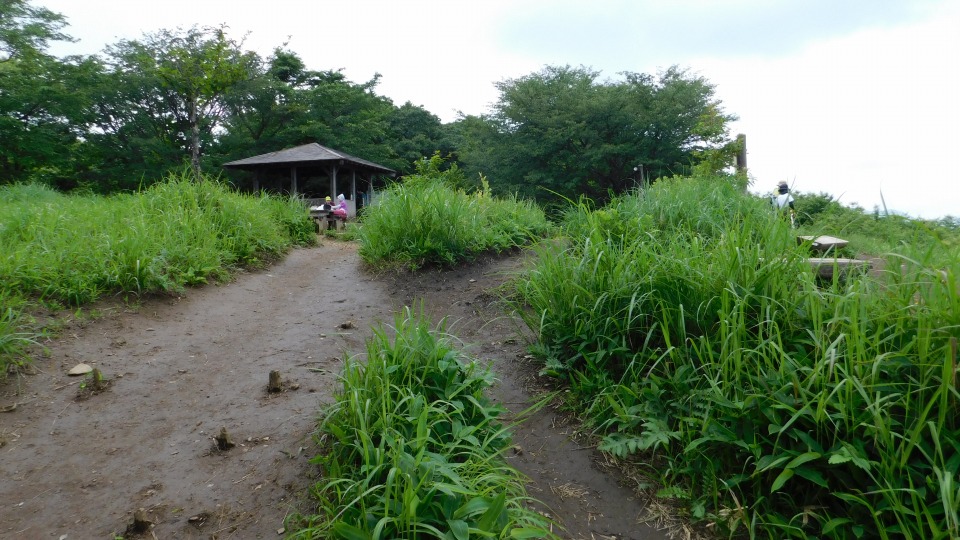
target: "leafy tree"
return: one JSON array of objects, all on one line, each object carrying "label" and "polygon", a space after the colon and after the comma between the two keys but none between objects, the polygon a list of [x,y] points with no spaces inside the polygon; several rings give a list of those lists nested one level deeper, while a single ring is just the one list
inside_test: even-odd
[{"label": "leafy tree", "polygon": [[[477,184],[472,187],[479,185],[479,179],[484,172],[499,171],[500,161],[489,148],[484,147],[485,142],[493,139],[497,134],[493,123],[482,117],[473,115],[465,115],[452,122],[442,126],[445,139],[449,141],[453,149],[450,155],[452,162],[460,164],[468,181],[477,180]],[[509,185],[501,175],[496,187],[503,193],[527,193],[514,185]],[[530,193],[531,198],[536,194]]]},{"label": "leafy tree", "polygon": [[735,120],[735,116],[723,114],[719,101],[714,98],[714,87],[704,78],[692,75],[674,66],[660,74],[656,79],[649,75],[632,73],[624,73],[631,98],[627,102],[631,115],[635,122],[632,126],[633,134],[642,146],[642,162],[653,178],[675,174],[695,163],[708,150],[731,144],[727,136],[727,125],[729,121]]},{"label": "leafy tree", "polygon": [[242,50],[242,44],[227,38],[223,28],[193,27],[187,30],[163,30],[138,40],[123,40],[105,50],[109,72],[96,93],[96,128],[91,139],[95,154],[103,161],[112,178],[126,178],[126,182],[159,178],[170,168],[188,160],[195,171],[199,171],[202,148],[209,146],[226,113],[226,95],[233,88],[251,77],[251,70],[258,60],[255,54]]},{"label": "leafy tree", "polygon": [[396,164],[391,158],[391,150],[386,143],[388,135],[387,116],[392,108],[392,103],[387,99],[377,95],[374,90],[379,81],[379,75],[364,83],[356,84],[348,82],[340,70],[315,72],[315,81],[310,88],[299,94],[304,111],[301,121],[291,132],[299,138],[298,143],[313,141],[390,166]]},{"label": "leafy tree", "polygon": [[0,156],[0,181],[10,182],[33,179],[66,187],[73,186],[77,176],[76,149],[85,131],[84,124],[88,117],[89,95],[86,90],[99,72],[99,66],[94,59],[73,58],[63,61],[41,54],[29,54],[30,59],[19,57],[0,63]]},{"label": "leafy tree", "polygon": [[372,92],[380,76],[362,84],[348,82],[340,70],[318,71],[306,70],[298,57],[292,53],[277,50],[268,63],[261,65],[257,75],[237,86],[228,96],[229,114],[224,124],[227,132],[219,139],[219,155],[233,157],[254,152],[266,152],[286,147],[315,142],[376,161],[390,158],[390,148],[384,144],[387,129],[386,118],[393,104]]},{"label": "leafy tree", "polygon": [[62,188],[86,186],[100,192],[133,189],[163,177],[171,169],[189,163],[198,172],[202,164],[217,166],[226,160],[314,141],[402,170],[412,168],[414,161],[438,151],[451,153],[438,117],[409,103],[399,107],[375,92],[380,76],[358,85],[347,80],[340,70],[310,71],[296,53],[278,47],[266,61],[226,35],[223,27],[164,30],[108,46],[100,57],[56,59],[43,52],[49,41],[66,38],[64,17],[45,9],[32,7],[24,0],[0,0],[0,182],[41,178]]},{"label": "leafy tree", "polygon": [[217,139],[215,148],[211,154],[215,165],[231,160],[275,150],[285,144],[283,131],[289,128],[304,111],[297,98],[297,92],[307,86],[309,75],[302,61],[295,53],[277,48],[269,59],[251,63],[251,76],[233,87],[224,97],[227,110],[223,125],[224,129]]},{"label": "leafy tree", "polygon": [[98,70],[96,61],[76,57],[60,60],[46,54],[46,48],[50,41],[72,39],[60,30],[66,25],[63,16],[45,9],[33,7],[23,0],[5,0],[0,3],[0,183],[35,179],[57,182],[74,175],[73,151],[82,132],[87,103],[85,90],[88,79]]},{"label": "leafy tree", "polygon": [[447,139],[440,118],[421,107],[408,102],[393,110],[388,117],[388,128],[393,144],[393,150],[397,160],[403,163],[398,169],[401,173],[412,173],[416,163],[423,158],[432,156],[438,153],[445,156],[450,155],[454,149]]},{"label": "leafy tree", "polygon": [[707,158],[717,164],[716,154],[728,146],[727,123],[734,117],[724,114],[707,81],[674,67],[656,76],[624,72],[622,81],[599,80],[600,73],[584,67],[553,66],[523,77],[498,83],[500,97],[489,116],[462,119],[460,158],[470,173],[485,172],[498,189],[549,200],[551,192],[574,199],[581,194],[600,199],[638,185],[641,174],[648,180],[678,173]]},{"label": "leafy tree", "polygon": [[422,108],[408,103],[398,108],[387,98],[377,95],[375,91],[380,76],[359,84],[348,81],[340,70],[315,71],[307,69],[296,53],[277,49],[268,61],[259,66],[258,75],[236,86],[227,96],[230,113],[224,124],[227,131],[218,138],[221,161],[312,142],[338,149],[401,171],[410,171],[415,161],[438,150],[449,151],[449,145],[443,142],[442,126],[438,118]]},{"label": "leafy tree", "polygon": [[45,8],[31,6],[26,0],[1,0],[0,5],[0,63],[45,52],[50,41],[72,41],[71,37],[60,31],[67,25],[64,17]]},{"label": "leafy tree", "polygon": [[200,136],[201,122],[208,131],[215,129],[224,114],[223,95],[234,85],[248,77],[247,57],[240,50],[240,44],[226,39],[223,28],[199,30],[195,28],[182,35],[163,33],[156,35],[161,39],[154,41],[160,53],[156,68],[161,87],[169,90],[170,94],[179,97],[186,112],[190,132],[189,149],[193,168],[199,175]]}]

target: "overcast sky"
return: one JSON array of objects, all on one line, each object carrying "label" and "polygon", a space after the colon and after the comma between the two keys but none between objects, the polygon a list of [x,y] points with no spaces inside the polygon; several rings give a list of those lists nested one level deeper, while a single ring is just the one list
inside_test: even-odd
[{"label": "overcast sky", "polygon": [[889,209],[923,217],[960,216],[960,91],[960,0],[476,0],[468,2],[455,0],[31,0],[69,18],[68,33],[81,41],[52,48],[54,54],[101,52],[105,45],[165,28],[226,24],[235,39],[247,35],[245,46],[266,56],[283,43],[300,55],[310,69],[339,69],[353,82],[366,82],[376,73],[383,75],[377,91],[401,105],[408,100],[451,122],[459,114],[484,114],[498,97],[494,83],[536,72],[546,65],[586,65],[613,79],[622,71],[654,74],[676,64],[712,81],[726,112],[739,116],[730,133],[745,133],[754,192],[768,192],[782,179],[801,192],[829,192],[845,203],[856,203],[868,209],[881,204],[881,193]]}]

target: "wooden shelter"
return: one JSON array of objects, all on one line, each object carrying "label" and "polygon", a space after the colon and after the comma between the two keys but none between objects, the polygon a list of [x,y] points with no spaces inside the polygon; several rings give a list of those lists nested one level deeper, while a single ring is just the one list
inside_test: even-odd
[{"label": "wooden shelter", "polygon": [[[293,194],[302,194],[307,198],[336,197],[338,193],[344,193],[354,212],[365,202],[369,204],[374,195],[374,178],[378,176],[396,176],[396,171],[375,163],[314,143],[295,147],[225,163],[223,168],[250,171],[254,174],[253,187],[255,191],[275,187]],[[345,178],[349,185],[348,190],[338,189],[338,180]],[[282,189],[288,177],[289,189]],[[361,191],[357,190],[358,178],[361,183]],[[358,193],[364,196],[358,205]],[[321,179],[328,179],[328,186],[324,185]]]}]

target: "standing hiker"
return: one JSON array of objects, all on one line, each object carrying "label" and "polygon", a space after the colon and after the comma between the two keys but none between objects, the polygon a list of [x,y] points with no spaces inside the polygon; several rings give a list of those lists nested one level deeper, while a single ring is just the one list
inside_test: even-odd
[{"label": "standing hiker", "polygon": [[777,191],[775,195],[771,197],[771,202],[779,212],[788,212],[790,218],[791,226],[795,226],[794,197],[790,194],[788,184],[784,181],[780,181],[777,186]]}]

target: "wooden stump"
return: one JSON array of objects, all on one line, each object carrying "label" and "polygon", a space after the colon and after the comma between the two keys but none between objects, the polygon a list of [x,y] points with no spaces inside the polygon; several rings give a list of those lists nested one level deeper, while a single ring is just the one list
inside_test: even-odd
[{"label": "wooden stump", "polygon": [[134,513],[133,522],[128,525],[126,531],[126,535],[131,536],[144,534],[148,532],[153,524],[148,518],[144,508],[139,508]]},{"label": "wooden stump", "polygon": [[235,445],[225,427],[222,427],[219,434],[213,438],[216,442],[218,450],[224,451],[228,450],[234,447]]},{"label": "wooden stump", "polygon": [[276,370],[272,370],[269,373],[268,389],[267,387],[268,392],[273,393],[281,392],[283,389],[283,385],[281,379],[280,372]]}]

